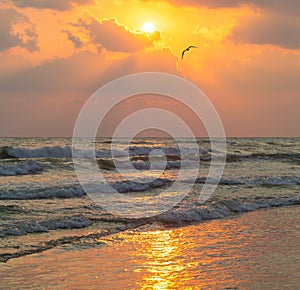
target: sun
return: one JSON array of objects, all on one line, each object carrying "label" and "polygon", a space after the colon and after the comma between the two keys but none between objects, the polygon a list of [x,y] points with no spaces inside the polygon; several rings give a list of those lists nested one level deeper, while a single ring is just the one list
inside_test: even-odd
[{"label": "sun", "polygon": [[155,31],[155,27],[153,23],[149,22],[145,22],[141,27],[141,31],[145,33],[153,33]]}]

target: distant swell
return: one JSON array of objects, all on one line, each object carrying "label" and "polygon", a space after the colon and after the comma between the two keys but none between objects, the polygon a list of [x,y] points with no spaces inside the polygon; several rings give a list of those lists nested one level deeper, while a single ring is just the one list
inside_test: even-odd
[{"label": "distant swell", "polygon": [[267,186],[286,185],[300,185],[300,177],[296,176],[269,176],[267,177],[255,177],[251,178],[241,177],[238,179],[229,179],[223,178],[219,181],[213,178],[204,178],[206,177],[198,178],[196,179],[196,183],[206,183],[210,184],[231,185],[263,185]]},{"label": "distant swell", "polygon": [[243,154],[227,154],[226,159],[227,162],[239,162],[243,161],[260,160],[276,160],[293,162],[300,163],[300,154],[296,153],[283,153],[277,152],[279,153],[261,153]]},{"label": "distant swell", "polygon": [[[0,159],[17,158],[41,158],[45,157],[62,158],[72,158],[72,148],[69,146],[62,147],[60,146],[55,146],[51,147],[44,147],[36,149],[19,148],[5,147],[0,147]],[[131,146],[128,151],[130,156],[149,156],[150,152],[154,150],[160,150],[162,155],[173,156],[180,156],[180,154],[187,155],[191,154],[193,155],[196,153],[202,155],[208,154],[212,150],[206,149],[199,149],[198,153],[190,149],[186,149],[181,153],[178,148],[174,147],[166,147],[156,146],[152,147],[146,146]],[[74,158],[92,158],[95,156],[98,158],[114,158],[123,157],[127,156],[126,150],[119,150],[115,149],[111,150],[98,150],[94,152],[93,150],[84,150],[74,149]]]}]

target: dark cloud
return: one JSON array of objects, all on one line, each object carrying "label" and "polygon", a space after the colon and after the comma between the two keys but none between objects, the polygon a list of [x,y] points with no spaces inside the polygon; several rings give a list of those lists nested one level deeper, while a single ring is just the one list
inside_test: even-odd
[{"label": "dark cloud", "polygon": [[[219,8],[232,7],[240,5],[241,2],[245,2],[246,1],[234,0],[168,0],[167,2],[177,6],[196,6],[194,5],[201,6],[211,8]],[[144,0],[147,1],[149,0]]]},{"label": "dark cloud", "polygon": [[16,6],[21,8],[30,7],[38,9],[50,9],[62,11],[71,9],[73,6],[73,4],[80,4],[78,5],[92,3],[95,1],[93,0],[13,0],[13,2]]},{"label": "dark cloud", "polygon": [[[19,46],[24,47],[31,51],[37,50],[37,34],[35,30],[35,27],[31,24],[29,20],[24,14],[20,13],[13,9],[4,9],[0,11],[0,51],[3,51],[12,47]],[[14,32],[13,29],[16,24],[20,24],[24,27],[23,31]]]},{"label": "dark cloud", "polygon": [[251,3],[249,0],[249,2],[262,9],[268,12],[270,12],[278,14],[286,14],[290,15],[299,16],[300,12],[300,2],[296,0],[286,0],[282,1],[278,0],[261,0],[263,1],[255,0],[257,1],[252,0]]},{"label": "dark cloud", "polygon": [[259,16],[254,19],[248,20],[241,23],[234,29],[230,37],[232,40],[243,43],[264,44],[269,44],[285,48],[292,49],[300,49],[300,20],[295,17],[291,17],[279,15],[269,15],[265,16]]},{"label": "dark cloud", "polygon": [[[300,2],[295,0],[283,0],[285,1],[279,0],[167,0],[167,2],[177,6],[200,6],[210,8],[226,8],[235,7],[243,5],[252,5],[256,7],[272,11],[276,11],[280,13],[299,14],[300,10]],[[149,1],[147,0],[140,0],[143,1]]]},{"label": "dark cloud", "polygon": [[5,10],[0,10],[0,23],[1,21],[0,30],[0,40],[1,38],[0,45],[0,51],[2,51],[8,49],[8,48],[16,46],[23,43],[22,42],[21,40],[17,35],[13,35],[11,31],[14,18],[17,17],[18,13],[14,10],[12,9],[9,9]]},{"label": "dark cloud", "polygon": [[74,35],[69,31],[64,31],[67,35],[68,39],[74,44],[75,48],[81,48],[83,45],[83,43],[80,38]]}]

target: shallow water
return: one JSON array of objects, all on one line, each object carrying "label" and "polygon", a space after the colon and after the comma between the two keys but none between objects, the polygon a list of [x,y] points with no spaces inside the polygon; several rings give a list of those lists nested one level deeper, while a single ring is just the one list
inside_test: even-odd
[{"label": "shallow water", "polygon": [[[172,139],[160,138],[139,138],[131,142],[129,150],[131,160],[130,164],[136,167],[136,171],[127,170],[128,162],[124,157],[128,144],[121,138],[114,149],[115,158],[126,170],[123,176],[113,167],[110,139],[98,139],[94,142],[98,164],[107,184],[100,184],[99,191],[105,193],[109,197],[113,189],[119,192],[124,199],[131,198],[137,200],[137,207],[130,207],[131,201],[122,204],[122,208],[129,208],[128,213],[143,216],[137,220],[129,220],[128,216],[108,211],[102,203],[96,204],[81,186],[75,173],[71,147],[73,141],[69,138],[0,138],[0,261],[4,262],[10,259],[36,252],[48,250],[63,244],[95,243],[97,238],[152,222],[158,222],[168,226],[182,226],[217,218],[225,218],[240,212],[244,212],[271,207],[300,204],[300,138],[227,138],[227,162],[223,176],[215,192],[205,204],[199,203],[204,183],[215,184],[214,176],[206,181],[211,157],[216,156],[223,156],[225,152],[218,152],[211,150],[209,140],[197,139],[198,148],[201,160],[196,159],[189,139],[181,139],[183,151],[179,152]],[[179,187],[175,190],[168,192],[168,199],[159,198],[153,201],[156,196],[160,197],[176,180],[179,170],[184,173],[184,178],[178,185],[192,184],[191,193],[181,202],[174,207],[168,203],[182,194]],[[195,162],[201,166],[196,183],[190,178],[191,166]],[[82,150],[79,162],[90,162],[90,152]],[[149,171],[149,155],[157,161],[157,167]],[[146,205],[155,216],[150,219],[144,218]],[[113,200],[113,206],[120,207],[120,199]],[[168,211],[158,215],[160,209],[167,207]],[[158,166],[166,164],[163,171],[159,170]],[[155,155],[151,154],[152,149],[157,149]],[[98,175],[90,176],[97,181]],[[161,156],[159,150],[164,152],[165,156]],[[109,168],[102,168],[103,164]]]},{"label": "shallow water", "polygon": [[130,230],[98,240],[98,245],[64,246],[42,253],[10,260],[5,264],[0,265],[0,278],[4,287],[11,289],[152,289],[298,289],[300,282],[300,206],[293,206],[257,211],[239,215],[235,217],[214,220],[203,223],[176,228],[166,228],[160,224],[145,225],[135,230]]}]

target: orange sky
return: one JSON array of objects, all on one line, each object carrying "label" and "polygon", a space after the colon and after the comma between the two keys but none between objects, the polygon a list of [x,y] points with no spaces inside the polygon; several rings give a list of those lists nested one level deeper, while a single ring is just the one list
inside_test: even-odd
[{"label": "orange sky", "polygon": [[[255,0],[125,0],[104,1],[98,0],[5,0],[0,3],[0,95],[1,100],[0,115],[0,136],[71,136],[76,118],[82,106],[92,93],[106,83],[118,77],[132,73],[151,71],[166,72],[181,76],[191,81],[204,91],[219,112],[228,136],[300,136],[300,37],[300,4],[293,0],[282,1],[278,0],[263,1]],[[165,107],[167,100],[142,96],[145,106]],[[156,31],[151,34],[141,33],[141,25],[148,21],[155,25]],[[200,48],[191,50],[181,60],[181,50],[192,44]],[[128,110],[128,103],[118,109],[122,117]],[[191,117],[192,128],[198,126]],[[132,108],[144,107],[133,103]],[[172,105],[176,114],[176,105]],[[141,100],[135,99],[140,104]]]}]

